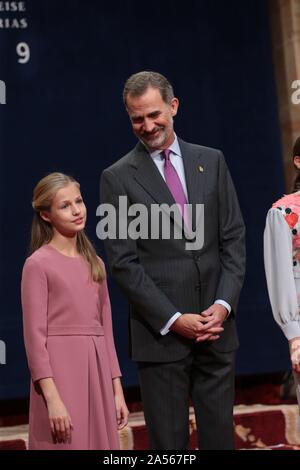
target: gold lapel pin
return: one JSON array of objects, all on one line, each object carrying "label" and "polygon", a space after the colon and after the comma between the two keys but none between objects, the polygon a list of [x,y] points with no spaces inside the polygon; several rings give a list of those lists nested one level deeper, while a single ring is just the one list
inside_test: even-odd
[{"label": "gold lapel pin", "polygon": [[198,169],[202,174],[204,172],[204,168],[200,165],[199,164]]}]

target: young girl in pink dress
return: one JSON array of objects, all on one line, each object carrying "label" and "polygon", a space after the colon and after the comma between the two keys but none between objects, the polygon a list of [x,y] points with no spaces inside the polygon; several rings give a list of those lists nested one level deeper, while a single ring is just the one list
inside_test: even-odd
[{"label": "young girl in pink dress", "polygon": [[86,210],[80,191],[80,185],[72,178],[60,173],[52,173],[41,180],[34,189],[32,206],[35,212],[32,225],[31,255],[25,262],[22,278],[22,302],[25,346],[32,379],[30,397],[29,430],[29,449],[119,449],[118,430],[127,425],[128,415],[120,379],[121,375],[114,345],[110,304],[104,264],[85,234]]}]

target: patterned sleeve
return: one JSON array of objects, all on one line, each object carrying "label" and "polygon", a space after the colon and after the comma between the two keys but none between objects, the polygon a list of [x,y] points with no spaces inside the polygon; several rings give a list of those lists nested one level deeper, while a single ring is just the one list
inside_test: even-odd
[{"label": "patterned sleeve", "polygon": [[268,212],[264,234],[264,260],[266,277],[270,301],[274,317],[288,340],[300,336],[299,311],[297,293],[293,271],[292,233],[287,223],[281,210],[277,208],[272,208]]}]

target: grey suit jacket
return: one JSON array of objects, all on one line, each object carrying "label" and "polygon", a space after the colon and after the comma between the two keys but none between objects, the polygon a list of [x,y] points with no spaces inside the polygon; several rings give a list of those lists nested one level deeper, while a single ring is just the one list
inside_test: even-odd
[{"label": "grey suit jacket", "polygon": [[[113,277],[128,299],[130,306],[130,323],[131,355],[134,360],[141,361],[162,362],[175,361],[184,358],[196,344],[192,341],[170,332],[165,336],[160,335],[160,331],[177,310],[182,313],[198,313],[207,308],[218,299],[223,299],[232,306],[233,312],[223,324],[224,329],[219,339],[211,344],[220,351],[231,351],[239,347],[235,324],[235,314],[244,276],[245,262],[244,226],[235,190],[222,153],[218,150],[188,143],[179,139],[184,164],[189,203],[194,205],[200,203],[204,204],[204,245],[200,250],[192,251],[186,250],[186,239],[166,239],[108,239],[104,241]],[[174,199],[151,157],[142,144],[138,143],[134,149],[114,164],[103,171],[100,184],[101,203],[111,203],[119,211],[119,196],[127,196],[128,204],[141,203],[150,208],[152,203],[174,205]],[[149,219],[149,233],[151,224]]]}]

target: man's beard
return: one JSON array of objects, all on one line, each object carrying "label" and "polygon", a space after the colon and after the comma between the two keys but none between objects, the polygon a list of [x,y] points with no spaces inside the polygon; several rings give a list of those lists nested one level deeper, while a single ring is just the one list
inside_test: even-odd
[{"label": "man's beard", "polygon": [[151,139],[151,134],[146,136],[147,137],[140,137],[144,144],[151,150],[154,149],[152,150],[160,149],[164,144],[167,140],[169,136],[168,129],[165,127],[159,127],[155,129],[160,131],[158,136]]}]

